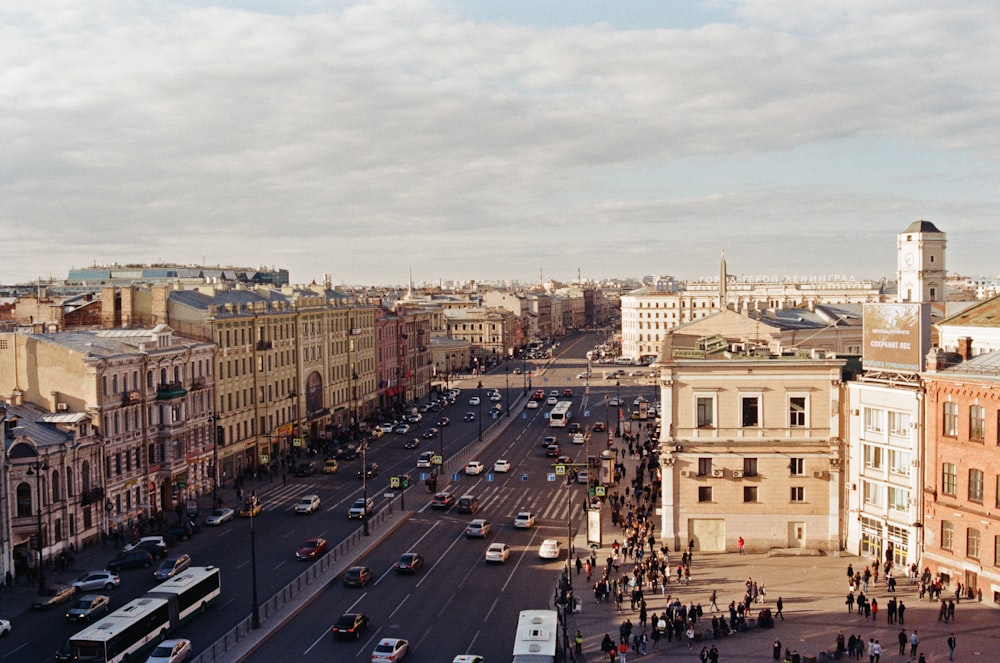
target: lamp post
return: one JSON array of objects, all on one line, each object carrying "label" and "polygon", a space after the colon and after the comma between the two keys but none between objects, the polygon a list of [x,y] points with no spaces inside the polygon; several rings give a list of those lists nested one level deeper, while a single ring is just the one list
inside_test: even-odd
[{"label": "lamp post", "polygon": [[617,404],[616,413],[616,422],[615,437],[621,437],[622,432],[621,429],[621,404],[622,406],[620,395],[620,380],[616,378],[616,400]]},{"label": "lamp post", "polygon": [[444,432],[444,426],[438,426],[439,434],[439,455],[441,459],[441,463],[437,465],[435,471],[435,475],[440,474],[443,466],[444,461],[443,454]]},{"label": "lamp post", "polygon": [[477,390],[478,398],[477,396],[478,406],[478,418],[477,416],[479,430],[478,435],[478,441],[482,442],[483,438],[482,433],[482,382],[480,381],[477,386]]},{"label": "lamp post", "polygon": [[38,503],[37,512],[37,530],[38,562],[37,566],[38,576],[38,586],[40,591],[44,590],[45,586],[43,551],[43,534],[42,509],[42,498],[41,485],[42,477],[41,473],[49,469],[46,461],[42,459],[36,459],[30,463],[29,467],[26,473],[27,475],[36,477],[36,494]]},{"label": "lamp post", "polygon": [[362,466],[363,492],[364,508],[362,520],[363,520],[363,535],[369,537],[370,533],[368,521],[367,496],[367,475],[368,471],[367,460],[367,440],[361,443],[363,465]]},{"label": "lamp post", "polygon": [[213,440],[213,509],[219,507],[218,486],[220,473],[218,463],[218,448],[223,437],[223,427],[214,425],[221,419],[215,413],[211,413],[208,418],[211,432],[214,436]]},{"label": "lamp post", "polygon": [[505,362],[505,384],[506,406],[506,416],[510,417],[510,398],[509,375],[509,367]]},{"label": "lamp post", "polygon": [[260,628],[259,605],[256,566],[255,541],[255,529],[254,524],[255,516],[254,509],[256,505],[256,495],[252,492],[250,507],[250,533],[251,555],[252,591],[252,599],[251,628],[256,629]]},{"label": "lamp post", "polygon": [[523,393],[526,394],[528,390],[527,379],[526,360],[525,355],[522,348],[522,371],[523,389]]}]

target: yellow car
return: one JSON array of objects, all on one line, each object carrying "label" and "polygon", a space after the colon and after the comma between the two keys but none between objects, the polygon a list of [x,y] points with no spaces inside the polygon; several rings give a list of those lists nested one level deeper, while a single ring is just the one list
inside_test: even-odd
[{"label": "yellow car", "polygon": [[335,458],[325,459],[322,469],[322,473],[327,474],[333,474],[337,473],[339,468],[338,462]]},{"label": "yellow car", "polygon": [[244,502],[240,510],[240,517],[256,517],[262,512],[262,503],[258,497],[254,496],[252,498]]}]

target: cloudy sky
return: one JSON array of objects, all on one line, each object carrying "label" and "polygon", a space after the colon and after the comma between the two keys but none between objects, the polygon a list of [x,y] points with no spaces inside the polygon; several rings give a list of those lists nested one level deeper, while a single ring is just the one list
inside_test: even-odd
[{"label": "cloudy sky", "polygon": [[990,0],[713,0],[702,2],[655,0],[283,0],[201,1],[0,0],[0,283],[64,276],[71,267],[157,261],[287,267],[296,283],[331,276],[334,283],[393,284],[457,279],[538,281],[671,274],[686,279],[713,276],[723,249],[732,272],[743,274],[841,274],[869,279],[894,274],[896,233],[923,217],[948,233],[948,271],[993,275],[1000,248],[1000,4]]}]

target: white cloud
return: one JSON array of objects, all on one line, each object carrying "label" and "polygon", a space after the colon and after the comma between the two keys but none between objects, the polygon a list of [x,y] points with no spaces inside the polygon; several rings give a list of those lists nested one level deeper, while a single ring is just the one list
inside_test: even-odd
[{"label": "white cloud", "polygon": [[[411,264],[418,278],[536,278],[538,268],[557,278],[590,277],[671,272],[681,276],[711,272],[726,238],[738,238],[747,256],[732,248],[732,269],[771,273],[775,257],[795,255],[820,271],[876,276],[893,272],[894,234],[924,213],[946,231],[992,217],[996,202],[998,48],[989,30],[1000,21],[1000,8],[986,3],[796,2],[726,2],[733,20],[689,28],[616,29],[606,24],[553,27],[508,20],[485,23],[461,16],[461,4],[382,0],[351,5],[300,5],[284,14],[201,6],[105,3],[84,13],[77,4],[46,3],[31,14],[0,10],[0,130],[6,158],[0,163],[0,223],[8,245],[0,281],[24,280],[96,261],[165,261],[284,265],[301,282],[331,271],[338,282],[401,282]],[[949,246],[977,243],[962,271],[988,270],[996,239],[953,235]],[[823,228],[836,228],[818,251],[814,237]],[[859,234],[873,251],[854,250]]]}]

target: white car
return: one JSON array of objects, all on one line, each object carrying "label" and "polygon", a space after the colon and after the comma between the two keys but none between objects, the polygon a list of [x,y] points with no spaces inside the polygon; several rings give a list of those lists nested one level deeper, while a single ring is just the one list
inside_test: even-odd
[{"label": "white car", "polygon": [[561,556],[561,544],[559,540],[555,539],[545,539],[539,548],[538,556],[543,559],[559,559]]},{"label": "white car", "polygon": [[10,621],[5,619],[0,619],[0,636],[6,635],[6,634],[10,633],[12,629]]},{"label": "white car", "polygon": [[558,398],[555,396],[551,396],[546,400],[547,405],[556,405],[558,402]]},{"label": "white car", "polygon": [[72,583],[79,593],[94,591],[100,591],[104,590],[109,591],[120,585],[120,578],[118,575],[106,570],[96,570],[84,574],[78,577],[76,581]]},{"label": "white car", "polygon": [[494,393],[490,395],[490,401],[493,402],[501,402],[502,400],[502,395],[498,392],[494,392]]},{"label": "white car", "polygon": [[574,433],[571,437],[571,444],[581,445],[585,442],[583,433]]},{"label": "white car", "polygon": [[395,425],[391,422],[385,422],[380,425],[380,429],[385,433],[393,433]]},{"label": "white car", "polygon": [[491,543],[487,549],[484,557],[486,562],[497,563],[505,563],[508,559],[510,555],[510,547],[507,543]]},{"label": "white car", "polygon": [[482,462],[478,461],[470,461],[465,467],[464,471],[466,475],[479,475],[484,471],[485,467]]},{"label": "white car", "polygon": [[585,484],[589,482],[589,472],[585,469],[580,469],[577,474],[577,483]]},{"label": "white car", "polygon": [[511,464],[508,460],[504,459],[500,459],[495,462],[493,467],[493,471],[497,473],[504,473],[508,472],[511,468]]},{"label": "white car", "polygon": [[525,405],[526,409],[537,409],[539,406],[537,401],[533,400],[529,400]]},{"label": "white car", "polygon": [[296,513],[306,514],[310,514],[316,511],[320,508],[320,497],[317,495],[306,495],[301,498],[294,508]]},{"label": "white car", "polygon": [[471,397],[468,403],[471,406],[476,406],[480,405],[480,401],[481,402],[479,397]]},{"label": "white car", "polygon": [[187,661],[191,656],[191,641],[186,639],[177,639],[175,640],[164,640],[156,647],[147,659],[147,663],[179,663],[183,661]]},{"label": "white car", "polygon": [[530,512],[519,512],[514,519],[514,527],[519,528],[528,529],[534,527],[536,520],[536,515]]},{"label": "white car", "polygon": [[382,638],[374,649],[371,655],[371,659],[372,663],[396,663],[404,658],[408,650],[408,641],[404,639],[392,638]]},{"label": "white car", "polygon": [[485,657],[478,655],[457,655],[452,661],[452,663],[485,663]]},{"label": "white car", "polygon": [[224,508],[216,509],[209,513],[205,521],[206,525],[213,526],[218,526],[226,522],[234,519],[235,513],[233,509],[226,507]]},{"label": "white car", "polygon": [[433,464],[433,460],[434,452],[430,451],[426,451],[421,453],[416,462],[416,467],[421,468],[431,468]]},{"label": "white car", "polygon": [[163,536],[156,535],[158,536],[149,536],[143,537],[134,543],[128,544],[122,548],[126,553],[143,544],[150,543],[165,548],[167,547]]}]

